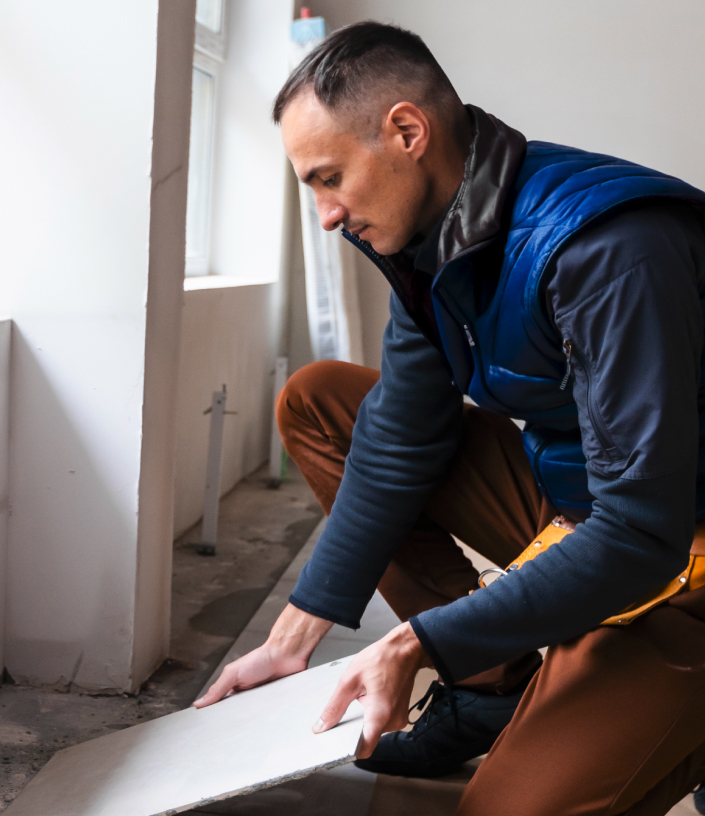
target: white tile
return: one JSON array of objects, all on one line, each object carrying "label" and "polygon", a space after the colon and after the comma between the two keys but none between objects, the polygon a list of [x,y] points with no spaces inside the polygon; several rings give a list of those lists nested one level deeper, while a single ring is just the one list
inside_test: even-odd
[{"label": "white tile", "polygon": [[[371,643],[381,638],[401,622],[378,591],[374,593],[361,620],[361,628],[354,632],[354,637],[367,639]],[[352,633],[354,631],[340,627],[333,627],[340,629],[344,632]]]},{"label": "white tile", "polygon": [[277,784],[287,779],[301,777],[315,770],[352,761],[362,728],[362,706],[354,701],[340,726],[317,736],[311,731],[350,658],[238,694],[204,710],[189,709],[61,751],[49,762],[5,812],[10,816],[161,816],[179,813],[214,801]]},{"label": "white tile", "polygon": [[376,592],[369,604],[361,620],[361,627],[357,630],[352,630],[335,624],[313,653],[310,666],[320,665],[348,654],[359,651],[383,637],[392,629],[399,624],[399,620],[380,594]]},{"label": "white tile", "polygon": [[[312,655],[309,666],[314,667],[325,664],[338,659],[350,653],[351,647],[351,641],[347,639],[340,639],[327,636],[319,645]],[[361,642],[351,648],[359,651],[367,645],[365,642]]]},{"label": "white tile", "polygon": [[668,812],[667,816],[698,816],[698,813],[693,803],[693,799],[692,795],[689,795],[672,809]]},{"label": "white tile", "polygon": [[456,538],[454,540],[463,552],[466,557],[470,560],[475,568],[480,572],[493,567],[499,566],[478,553],[468,545]]}]

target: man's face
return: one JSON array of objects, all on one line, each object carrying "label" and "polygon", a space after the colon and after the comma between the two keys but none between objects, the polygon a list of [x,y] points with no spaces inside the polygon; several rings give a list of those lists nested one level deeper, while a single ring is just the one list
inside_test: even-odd
[{"label": "man's face", "polygon": [[428,191],[427,181],[417,161],[412,160],[404,148],[404,133],[391,127],[383,128],[377,141],[370,141],[346,128],[343,120],[332,115],[316,98],[313,93],[302,93],[285,108],[281,123],[284,146],[299,178],[311,186],[315,194],[318,213],[324,230],[333,230],[342,227],[366,241],[381,255],[393,254],[405,246],[418,230],[419,220]]}]

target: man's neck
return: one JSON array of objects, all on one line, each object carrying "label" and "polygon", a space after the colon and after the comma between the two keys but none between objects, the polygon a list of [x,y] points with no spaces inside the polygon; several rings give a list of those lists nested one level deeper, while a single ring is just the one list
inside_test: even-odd
[{"label": "man's neck", "polygon": [[421,210],[421,217],[417,231],[425,237],[433,230],[439,220],[447,210],[463,180],[466,160],[469,154],[472,140],[472,128],[468,118],[467,131],[462,134],[462,144],[454,134],[447,133],[432,146],[428,156],[431,181],[428,198]]}]

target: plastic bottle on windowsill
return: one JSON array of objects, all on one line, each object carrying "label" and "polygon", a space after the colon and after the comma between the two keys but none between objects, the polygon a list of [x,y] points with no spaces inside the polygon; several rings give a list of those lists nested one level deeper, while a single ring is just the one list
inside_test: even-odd
[{"label": "plastic bottle on windowsill", "polygon": [[328,33],[324,18],[322,17],[312,17],[310,8],[305,6],[300,9],[300,18],[292,22],[291,27],[291,39],[305,50],[310,50],[311,47],[321,41]]}]

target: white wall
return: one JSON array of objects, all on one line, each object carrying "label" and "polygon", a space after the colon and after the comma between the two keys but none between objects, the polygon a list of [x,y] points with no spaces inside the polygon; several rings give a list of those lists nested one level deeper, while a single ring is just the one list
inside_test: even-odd
[{"label": "white wall", "polygon": [[271,122],[271,107],[273,100],[288,74],[289,27],[292,19],[292,0],[229,0],[228,56],[220,74],[217,92],[217,122],[214,151],[214,179],[211,271],[220,275],[234,276],[242,281],[273,282],[280,277],[284,182],[286,162],[279,131]]},{"label": "white wall", "polygon": [[[228,57],[220,73],[217,92],[217,117],[214,152],[214,191],[212,213],[212,272],[222,278],[188,279],[185,293],[179,376],[174,526],[177,535],[189,528],[202,515],[209,421],[202,411],[211,404],[212,391],[228,386],[228,408],[239,414],[226,417],[223,448],[222,492],[226,492],[268,458],[275,357],[287,349],[288,325],[287,297],[290,269],[302,251],[296,250],[291,207],[284,202],[297,194],[287,177],[287,164],[278,128],[271,123],[271,104],[288,73],[289,26],[292,18],[292,0],[239,0],[230,4]],[[218,286],[235,281],[242,285]]]},{"label": "white wall", "polygon": [[177,458],[175,490],[175,532],[178,536],[202,516],[206,473],[206,461],[210,415],[204,415],[203,411],[210,406],[212,393],[226,383],[228,394],[227,409],[239,412],[225,417],[222,470],[222,489],[224,493],[268,458],[274,362],[278,348],[278,295],[275,284],[199,290],[187,293],[184,309],[178,402]]},{"label": "white wall", "polygon": [[9,448],[9,391],[11,340],[11,320],[0,318],[0,675],[5,665],[5,636],[8,530],[9,493],[8,482]]},{"label": "white wall", "polygon": [[[313,14],[321,14],[335,27],[370,18],[400,24],[422,36],[452,80],[464,101],[475,103],[522,131],[530,139],[541,139],[614,154],[681,177],[697,186],[705,187],[705,103],[705,50],[702,46],[705,23],[705,4],[698,0],[585,0],[579,3],[562,0],[534,0],[530,3],[513,0],[439,0],[433,3],[404,0],[319,0],[311,6]],[[389,290],[383,283],[373,283],[375,272],[365,260],[361,298],[367,352],[382,330],[386,314],[377,307]],[[372,302],[376,311],[373,316],[367,308]]]},{"label": "white wall", "polygon": [[182,315],[188,166],[195,0],[163,0],[159,6],[157,66],[155,82],[148,269],[141,456],[140,460],[136,574],[134,605],[134,632],[131,678],[134,687],[154,671],[168,655],[171,626],[171,594],[178,360]]},{"label": "white wall", "polygon": [[[155,306],[153,293],[179,306],[183,251],[171,255],[150,224],[152,205],[169,237],[183,233],[188,120],[179,104],[172,105],[172,117],[160,133],[155,127],[158,0],[131,0],[118,4],[91,3],[86,0],[8,0],[0,5],[0,102],[7,115],[0,130],[0,150],[6,158],[0,211],[3,251],[0,309],[14,319],[11,386],[10,517],[8,616],[6,663],[12,676],[36,682],[100,689],[132,690],[163,657],[168,625],[169,574],[152,583],[152,607],[136,604],[136,595],[161,559],[171,537],[171,506],[151,509],[152,527],[138,526],[138,509],[147,516],[146,501],[167,502],[160,487],[173,476],[173,458],[155,464],[154,445],[168,451],[171,443],[146,437],[158,412],[169,433],[168,395],[178,347],[178,322]],[[193,22],[194,0],[169,0],[162,12],[174,22],[187,66],[191,59],[188,31]],[[139,490],[143,454],[155,480],[151,496]],[[145,363],[153,376],[160,356],[165,381],[145,384]],[[167,69],[179,60],[164,47]],[[153,162],[153,141],[165,154]]]}]

